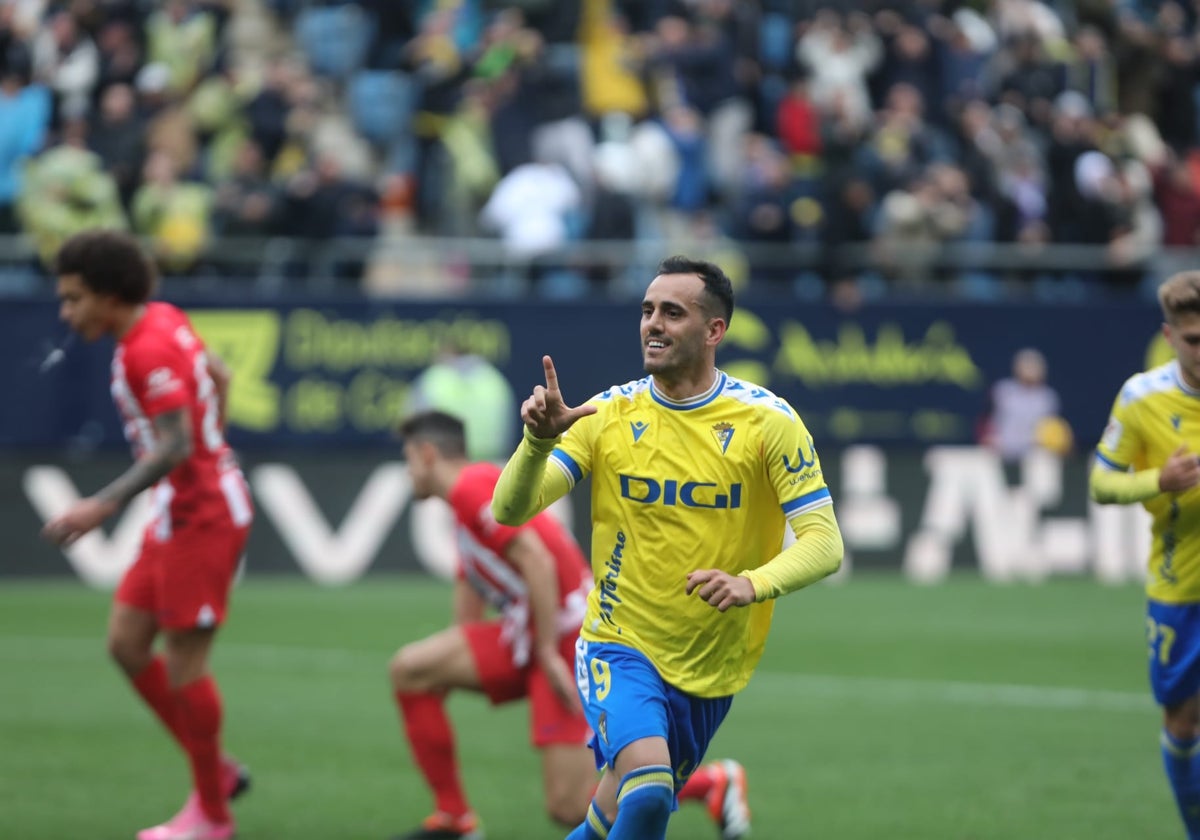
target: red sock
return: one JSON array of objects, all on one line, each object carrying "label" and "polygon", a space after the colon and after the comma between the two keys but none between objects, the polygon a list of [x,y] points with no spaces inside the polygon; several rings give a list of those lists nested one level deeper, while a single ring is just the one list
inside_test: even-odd
[{"label": "red sock", "polygon": [[690,776],[678,795],[680,801],[694,800],[705,801],[708,795],[718,780],[717,769],[713,764],[704,764]]},{"label": "red sock", "polygon": [[144,701],[156,715],[180,746],[186,750],[186,736],[180,725],[174,698],[171,691],[163,658],[157,655],[151,661],[149,665],[131,679],[132,685]]},{"label": "red sock", "polygon": [[194,786],[204,811],[211,821],[224,823],[231,820],[222,783],[222,768],[220,744],[220,731],[222,715],[221,699],[216,683],[211,676],[205,676],[175,690],[174,694],[181,727],[187,736],[186,744],[192,771]]},{"label": "red sock", "polygon": [[457,817],[467,814],[470,810],[465,798],[457,767],[453,731],[444,709],[443,699],[440,695],[397,692],[395,696],[414,758],[435,796],[436,810]]}]

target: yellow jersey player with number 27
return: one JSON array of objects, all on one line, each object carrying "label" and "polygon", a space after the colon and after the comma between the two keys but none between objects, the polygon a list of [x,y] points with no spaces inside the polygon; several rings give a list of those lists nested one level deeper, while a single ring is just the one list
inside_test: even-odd
[{"label": "yellow jersey player with number 27", "polygon": [[[729,376],[715,367],[715,353],[732,316],[733,294],[726,275],[709,263],[673,256],[661,264],[642,302],[641,339],[646,378],[614,387],[573,409],[564,404],[552,360],[543,358],[546,380],[523,405],[524,439],[502,474],[493,498],[495,519],[508,525],[522,522],[592,476],[592,569],[595,580],[577,649],[576,679],[593,735],[592,746],[604,774],[585,821],[567,840],[663,838],[678,795],[691,781],[736,692],[745,687],[765,647],[775,598],[820,580],[838,568],[844,549],[813,440],[792,406],[765,389]],[[750,815],[744,804],[720,821],[723,839],[747,835]],[[797,541],[783,549],[785,529],[790,525]]]},{"label": "yellow jersey player with number 27", "polygon": [[1149,646],[1149,673],[1152,690],[1165,715],[1161,741],[1164,766],[1190,839],[1200,840],[1200,574],[1200,466],[1196,453],[1200,446],[1200,270],[1173,275],[1157,291],[1164,319],[1163,334],[1177,356],[1173,361],[1130,378],[1121,389],[1100,442],[1090,480],[1090,495],[1100,503],[1141,503],[1152,516],[1152,547],[1148,565],[1146,626]]}]

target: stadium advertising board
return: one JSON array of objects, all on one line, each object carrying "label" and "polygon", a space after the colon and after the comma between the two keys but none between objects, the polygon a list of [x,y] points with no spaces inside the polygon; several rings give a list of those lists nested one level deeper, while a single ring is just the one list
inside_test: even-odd
[{"label": "stadium advertising board", "polygon": [[[1042,350],[1049,362],[1050,381],[1062,397],[1063,413],[1085,448],[1095,443],[1112,399],[1124,378],[1146,363],[1159,321],[1155,307],[920,305],[870,306],[849,314],[827,306],[750,299],[740,303],[718,358],[723,369],[772,389],[798,407],[820,445],[863,443],[920,446],[971,443],[992,382],[1008,374],[1015,350],[1029,346]],[[229,403],[230,441],[244,452],[295,446],[336,450],[383,444],[417,374],[433,362],[446,339],[491,361],[505,374],[519,399],[541,378],[541,354],[553,354],[567,398],[575,402],[639,375],[638,306],[631,303],[427,303],[298,301],[262,306],[240,301],[180,301],[209,345],[226,359],[235,372]],[[0,347],[9,363],[0,368],[0,389],[21,398],[0,411],[0,447],[69,446],[77,450],[120,446],[120,431],[106,386],[111,344],[69,344],[60,363],[47,368],[43,360],[64,338],[52,300],[7,302],[0,310]]]},{"label": "stadium advertising board", "polygon": [[[1150,531],[1141,508],[1091,505],[1086,498],[1087,459],[1038,453],[1018,467],[1007,467],[990,451],[976,447],[937,446],[922,450],[854,446],[822,450],[822,466],[833,494],[849,557],[839,577],[875,570],[900,570],[914,582],[937,583],[956,569],[976,569],[990,581],[1038,581],[1054,575],[1091,576],[1110,583],[1141,579]],[[375,571],[424,571],[447,577],[457,557],[449,511],[440,501],[414,502],[407,471],[392,449],[372,453],[291,453],[285,459],[248,457],[245,466],[259,514],[248,546],[249,574],[302,573],[320,584],[342,585]],[[12,455],[0,460],[0,529],[7,543],[0,555],[0,576],[75,575],[94,587],[111,588],[133,558],[148,511],[142,498],[104,532],[93,532],[63,553],[38,539],[41,523],[66,508],[74,499],[103,485],[127,462],[119,455],[105,454],[91,459],[48,460]],[[554,509],[588,545],[588,494],[582,487]]]}]

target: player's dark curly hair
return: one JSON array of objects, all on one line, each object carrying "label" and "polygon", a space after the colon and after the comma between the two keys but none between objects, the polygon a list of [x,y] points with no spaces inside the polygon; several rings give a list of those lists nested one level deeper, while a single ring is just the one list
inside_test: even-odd
[{"label": "player's dark curly hair", "polygon": [[711,262],[692,259],[678,254],[664,259],[657,268],[656,275],[673,274],[694,274],[699,276],[703,282],[711,303],[710,314],[724,319],[727,327],[731,321],[734,305],[734,296],[731,281],[719,267]]},{"label": "player's dark curly hair", "polygon": [[79,275],[85,287],[100,295],[110,295],[125,303],[138,304],[146,302],[155,291],[157,284],[157,272],[134,236],[115,230],[99,229],[86,231],[73,235],[60,248],[55,261],[55,274],[60,275]]},{"label": "player's dark curly hair", "polygon": [[440,453],[448,458],[461,458],[466,456],[466,440],[464,423],[458,418],[442,411],[428,410],[412,414],[400,421],[396,428],[397,435],[403,440],[418,440],[432,442]]}]

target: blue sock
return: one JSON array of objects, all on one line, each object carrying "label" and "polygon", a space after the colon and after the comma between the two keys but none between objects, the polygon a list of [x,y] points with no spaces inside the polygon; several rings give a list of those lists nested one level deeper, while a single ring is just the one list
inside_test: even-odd
[{"label": "blue sock", "polygon": [[589,806],[587,815],[583,823],[571,832],[564,840],[607,840],[612,826],[608,821],[593,799]]},{"label": "blue sock", "polygon": [[1165,729],[1160,737],[1165,770],[1172,787],[1180,813],[1186,829],[1189,840],[1200,840],[1200,738],[1184,741],[1176,740]]},{"label": "blue sock", "polygon": [[618,795],[618,812],[607,840],[665,840],[666,830],[674,799],[674,778],[669,766],[651,765],[628,773],[622,780]]}]

